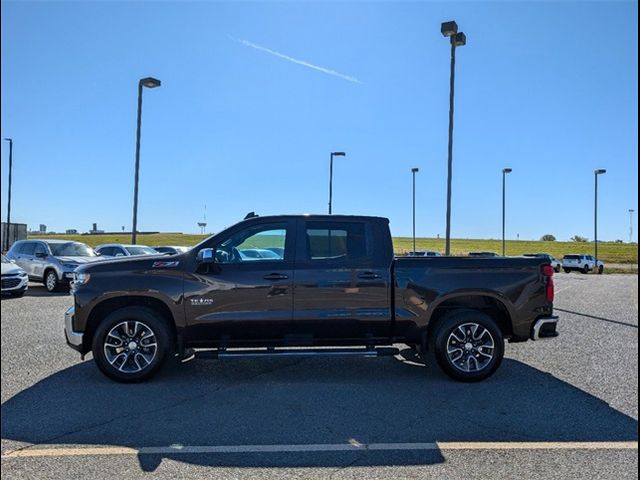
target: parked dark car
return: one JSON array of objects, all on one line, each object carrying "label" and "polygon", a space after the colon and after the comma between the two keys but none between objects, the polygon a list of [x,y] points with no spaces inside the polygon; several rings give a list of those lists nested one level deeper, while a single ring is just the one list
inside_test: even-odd
[{"label": "parked dark car", "polygon": [[[65,331],[68,344],[83,355],[91,352],[98,367],[105,375],[117,381],[134,382],[148,379],[174,351],[185,360],[193,356],[223,358],[243,356],[361,355],[373,356],[398,354],[395,343],[406,343],[422,354],[432,353],[443,371],[461,381],[479,381],[493,374],[503,359],[505,338],[512,342],[556,336],[557,317],[553,316],[553,271],[546,259],[517,257],[510,258],[412,257],[394,258],[388,219],[375,217],[327,215],[251,217],[207,239],[182,255],[163,255],[107,261],[78,268],[73,285],[74,305],[65,312]],[[282,257],[248,258],[246,250],[284,249]]]},{"label": "parked dark car", "polygon": [[155,246],[151,248],[153,248],[156,252],[170,255],[174,255],[187,252],[191,248],[184,246]]},{"label": "parked dark car", "polygon": [[562,268],[562,263],[554,257],[552,255],[545,253],[526,253],[522,256],[528,257],[532,257],[547,258],[556,273],[560,272]]}]

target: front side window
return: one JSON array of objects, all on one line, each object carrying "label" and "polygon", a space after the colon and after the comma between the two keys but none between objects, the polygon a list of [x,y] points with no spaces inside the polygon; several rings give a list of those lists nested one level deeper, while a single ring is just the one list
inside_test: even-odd
[{"label": "front side window", "polygon": [[286,224],[272,224],[248,228],[233,235],[216,248],[216,263],[234,264],[267,261],[284,261],[285,257],[285,247],[287,231]]},{"label": "front side window", "polygon": [[48,253],[44,245],[40,243],[37,243],[35,246],[34,255],[47,255]]},{"label": "front side window", "polygon": [[360,259],[371,255],[371,246],[367,239],[365,232],[365,224],[353,222],[307,222],[306,227],[307,259],[312,261],[319,260],[351,260]]}]

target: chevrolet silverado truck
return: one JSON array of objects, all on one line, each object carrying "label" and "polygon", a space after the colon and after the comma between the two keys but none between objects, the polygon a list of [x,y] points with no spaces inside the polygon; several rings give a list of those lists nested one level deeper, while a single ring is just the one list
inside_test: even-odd
[{"label": "chevrolet silverado truck", "polygon": [[169,257],[162,255],[112,260],[79,266],[72,284],[74,303],[65,313],[66,342],[83,356],[91,351],[96,364],[107,377],[120,382],[138,382],[150,378],[170,356],[186,361],[195,357],[223,359],[237,357],[331,355],[383,356],[399,354],[396,344],[406,344],[421,354],[433,356],[446,375],[461,381],[481,381],[494,373],[503,359],[505,340],[516,342],[557,336],[557,317],[553,315],[553,270],[547,258],[394,257],[388,219],[376,217],[329,215],[251,217],[205,240],[187,252]]}]

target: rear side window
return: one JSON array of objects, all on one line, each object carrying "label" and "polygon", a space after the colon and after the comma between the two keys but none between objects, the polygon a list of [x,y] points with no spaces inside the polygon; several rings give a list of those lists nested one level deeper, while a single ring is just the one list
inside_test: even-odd
[{"label": "rear side window", "polygon": [[20,247],[20,249],[18,253],[25,255],[34,255],[35,249],[36,244],[33,242],[24,242]]},{"label": "rear side window", "polygon": [[571,260],[579,260],[580,258],[580,256],[578,255],[566,255],[565,254],[564,259]]},{"label": "rear side window", "polygon": [[367,224],[358,222],[306,222],[307,259],[312,261],[319,260],[355,260],[372,256],[373,250],[371,239],[372,235],[367,235]]}]

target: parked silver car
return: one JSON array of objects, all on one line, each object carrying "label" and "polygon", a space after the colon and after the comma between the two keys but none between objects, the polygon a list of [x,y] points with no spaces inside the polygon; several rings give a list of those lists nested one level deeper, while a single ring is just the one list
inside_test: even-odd
[{"label": "parked silver car", "polygon": [[16,297],[20,297],[24,294],[28,287],[28,276],[26,272],[16,264],[3,255],[1,257],[1,288],[2,294],[7,294]]},{"label": "parked silver car", "polygon": [[143,245],[128,245],[112,243],[113,244],[105,244],[99,245],[94,249],[100,256],[107,257],[124,257],[129,256],[152,255],[157,255],[160,253],[153,248]]},{"label": "parked silver car", "polygon": [[25,270],[30,280],[42,282],[50,293],[68,287],[74,271],[79,265],[100,260],[95,251],[83,243],[65,240],[53,240],[35,239],[33,240],[24,240],[15,242],[7,253],[7,258],[14,261],[19,266]]},{"label": "parked silver car", "polygon": [[154,246],[153,249],[160,253],[172,255],[180,254],[189,251],[191,247],[181,246]]}]

